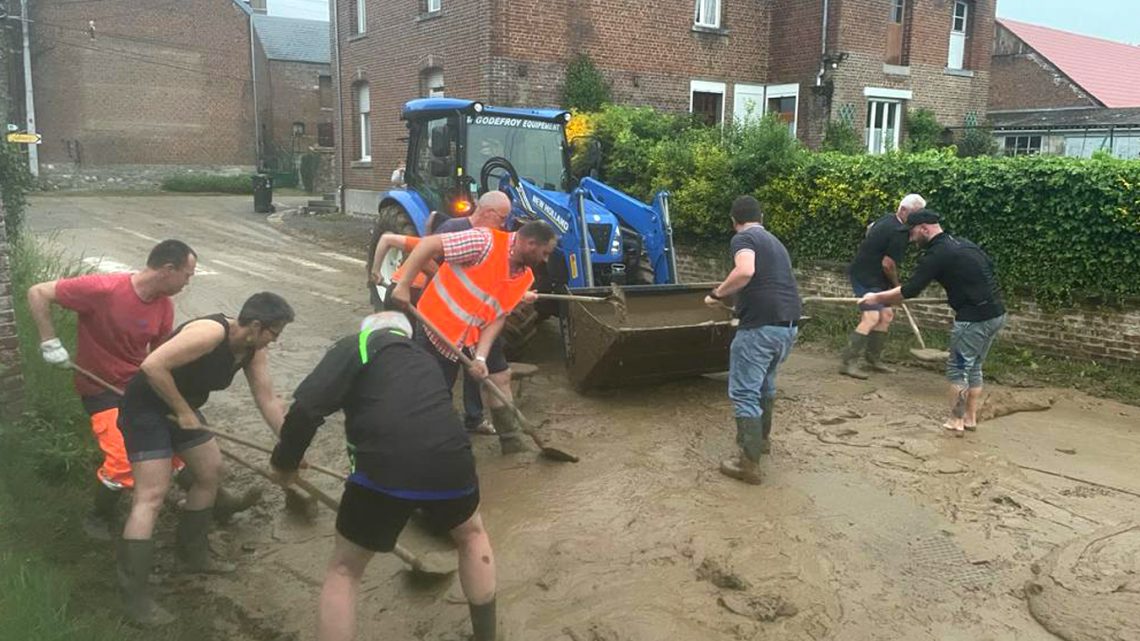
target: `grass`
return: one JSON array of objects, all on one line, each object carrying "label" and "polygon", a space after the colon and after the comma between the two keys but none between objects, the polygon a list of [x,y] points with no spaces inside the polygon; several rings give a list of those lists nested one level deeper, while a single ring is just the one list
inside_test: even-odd
[{"label": "grass", "polygon": [[[1094,396],[1112,399],[1134,405],[1140,405],[1140,366],[1051,355],[1010,343],[999,336],[985,363],[986,380],[1001,384],[1022,387],[1051,387],[1076,389]],[[846,344],[848,336],[857,322],[856,314],[813,307],[806,312],[812,316],[812,321],[806,324],[801,333],[803,340],[837,352]],[[896,363],[916,362],[908,350],[919,346],[903,320],[894,322],[891,329],[892,339],[887,344],[885,360]],[[928,348],[947,349],[949,336],[947,331],[923,329],[923,336]]]},{"label": "grass", "polygon": [[[12,289],[20,335],[26,385],[27,412],[17,420],[0,425],[0,448],[5,462],[0,467],[0,639],[47,641],[130,641],[154,638],[154,634],[126,627],[118,617],[119,601],[115,580],[113,547],[109,544],[91,542],[81,533],[80,520],[89,508],[97,451],[68,372],[46,365],[40,357],[37,337],[23,294],[34,283],[74,273],[79,270],[24,236],[11,245]],[[162,632],[164,641],[186,641],[212,638],[208,621],[198,618]],[[60,312],[55,319],[57,332],[70,349],[74,344],[75,315]]]},{"label": "grass", "polygon": [[189,193],[215,193],[238,194],[253,194],[252,177],[244,174],[235,175],[201,174],[184,173],[165,177],[160,184],[163,191]]}]

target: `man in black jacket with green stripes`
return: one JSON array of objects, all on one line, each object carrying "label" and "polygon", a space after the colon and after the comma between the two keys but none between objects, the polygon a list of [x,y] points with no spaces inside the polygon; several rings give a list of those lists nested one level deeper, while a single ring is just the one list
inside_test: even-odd
[{"label": "man in black jacket with green stripes", "polygon": [[450,532],[458,547],[461,584],[468,600],[476,641],[492,641],[495,637],[495,566],[490,542],[479,513],[479,490],[469,438],[452,407],[450,394],[435,356],[412,341],[412,328],[403,313],[389,311],[366,316],[360,333],[340,339],[296,390],[271,461],[278,476],[286,482],[294,476],[316,431],[327,416],[342,409],[352,468],[338,509],[336,546],[326,574],[319,605],[319,641],[349,641],[354,636],[356,602],[361,576],[375,552],[391,552],[412,511],[420,508],[431,525]]}]

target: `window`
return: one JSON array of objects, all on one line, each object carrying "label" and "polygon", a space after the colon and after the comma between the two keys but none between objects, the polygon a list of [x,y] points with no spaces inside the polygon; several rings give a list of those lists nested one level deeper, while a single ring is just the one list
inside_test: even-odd
[{"label": "window", "polygon": [[371,146],[370,107],[370,91],[368,83],[362,83],[357,86],[357,111],[359,146],[359,161],[371,161]]},{"label": "window", "polygon": [[333,105],[332,78],[327,75],[321,75],[319,78],[318,90],[319,88],[319,107],[322,109],[331,109]]},{"label": "window", "polygon": [[866,133],[867,149],[869,153],[876,154],[887,152],[897,149],[899,145],[902,106],[901,102],[893,100],[868,100]]},{"label": "window", "polygon": [[788,125],[790,135],[796,136],[798,113],[798,102],[799,84],[786,84],[784,85],[769,85],[766,89],[766,106],[765,113],[775,114],[780,120]]},{"label": "window", "polygon": [[886,39],[886,55],[885,60],[886,64],[899,65],[903,63],[904,20],[905,16],[905,0],[891,0],[890,14],[887,26]]},{"label": "window", "polygon": [[952,26],[949,41],[949,50],[947,67],[951,69],[963,69],[965,64],[966,45],[969,22],[969,3],[965,0],[955,0],[953,9]]},{"label": "window", "polygon": [[321,147],[335,147],[334,132],[334,128],[333,123],[329,122],[318,123],[317,128],[317,145]]},{"label": "window", "polygon": [[362,34],[366,32],[366,0],[355,0],[355,9],[354,34]]},{"label": "window", "polygon": [[433,13],[441,11],[441,0],[426,0],[426,13]]},{"label": "window", "polygon": [[713,28],[720,28],[721,0],[696,0],[695,9],[694,24],[698,26]]},{"label": "window", "polygon": [[724,119],[724,97],[726,84],[722,83],[699,81],[691,81],[690,88],[690,112],[696,115],[700,121],[713,126],[721,124]]},{"label": "window", "polygon": [[765,86],[759,85],[735,84],[733,90],[734,97],[732,118],[734,124],[741,124],[754,123],[763,117],[765,105],[764,98]]},{"label": "window", "polygon": [[444,81],[442,68],[432,68],[423,72],[422,77],[422,86],[421,93],[423,96],[432,98],[439,97],[444,97]]},{"label": "window", "polygon": [[461,186],[456,177],[457,163],[457,119],[444,117],[416,124],[410,133],[409,144],[412,150],[411,164],[407,169],[405,176],[408,187],[420,193],[431,210],[441,210]]},{"label": "window", "polygon": [[1006,136],[1004,140],[1004,151],[1006,156],[1034,155],[1041,152],[1042,140],[1042,136],[1038,135],[1020,135],[1016,136]]}]

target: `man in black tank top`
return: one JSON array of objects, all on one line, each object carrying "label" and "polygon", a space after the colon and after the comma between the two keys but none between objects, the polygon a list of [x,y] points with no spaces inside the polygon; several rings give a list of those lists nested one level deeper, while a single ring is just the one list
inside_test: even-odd
[{"label": "man in black tank top", "polygon": [[492,641],[495,637],[495,570],[490,543],[478,511],[479,493],[470,441],[451,406],[450,392],[434,354],[411,339],[412,327],[403,313],[388,311],[366,317],[360,333],[340,339],[296,390],[271,462],[275,470],[286,483],[293,477],[315,433],[329,415],[343,409],[351,470],[338,511],[336,544],[322,591],[318,641],[352,639],[355,625],[354,610],[361,577],[375,552],[391,552],[412,511],[419,508],[436,528],[450,532],[457,545],[464,593],[469,603],[476,641]]},{"label": "man in black tank top", "polygon": [[154,602],[147,582],[154,554],[153,527],[171,482],[171,460],[175,452],[186,463],[194,478],[179,519],[176,535],[176,553],[185,572],[214,573],[233,571],[233,566],[210,559],[207,538],[212,510],[222,472],[221,453],[199,410],[212,392],[227,388],[238,370],[244,371],[257,406],[271,428],[279,433],[283,420],[283,405],[277,401],[269,374],[266,347],[275,340],[295,315],[285,300],[275,294],[263,292],[248,298],[236,320],[217,314],[186,322],[142,362],[139,373],[129,383],[120,407],[119,422],[135,482],[132,507],[120,541],[118,575],[128,619],[143,625],[160,625],[172,621],[174,617]]}]

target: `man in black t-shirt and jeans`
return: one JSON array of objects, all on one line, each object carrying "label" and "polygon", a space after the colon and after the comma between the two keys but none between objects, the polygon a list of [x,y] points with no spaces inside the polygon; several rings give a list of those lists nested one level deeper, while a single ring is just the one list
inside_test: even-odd
[{"label": "man in black t-shirt and jeans", "polygon": [[738,458],[722,462],[720,470],[723,474],[750,484],[759,484],[761,480],[758,464],[760,455],[769,451],[778,366],[789,356],[797,336],[802,307],[788,252],[778,239],[762,227],[763,215],[758,201],[750,196],[740,196],[732,204],[731,215],[736,233],[730,244],[734,267],[726,279],[706,296],[705,303],[716,308],[725,297],[736,295],[735,313],[740,321],[730,351],[729,396],[733,404],[737,430]]},{"label": "man in black t-shirt and jeans", "polygon": [[[902,199],[895,213],[884,215],[870,225],[854,259],[847,270],[856,298],[869,293],[885,291],[900,284],[898,268],[904,259],[908,244],[908,230],[906,222],[909,215],[924,208],[926,202],[919,194],[910,194]],[[843,351],[840,373],[859,379],[865,379],[869,376],[858,366],[859,358],[865,354],[870,370],[882,373],[894,373],[893,369],[883,364],[880,359],[894,314],[890,304],[859,305],[861,313],[860,322],[849,338],[849,343]]]},{"label": "man in black t-shirt and jeans", "polygon": [[859,304],[896,304],[919,295],[930,282],[938,281],[946,291],[948,302],[955,314],[950,341],[950,354],[945,373],[951,384],[951,417],[943,426],[958,436],[976,429],[978,407],[983,385],[982,365],[998,333],[1006,321],[1006,311],[992,261],[977,245],[967,240],[956,238],[942,230],[939,213],[926,209],[909,215],[910,238],[924,248],[914,273],[905,285],[883,292],[866,294]]}]

